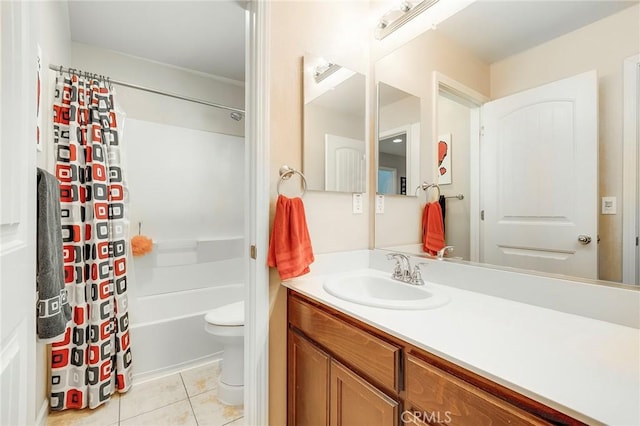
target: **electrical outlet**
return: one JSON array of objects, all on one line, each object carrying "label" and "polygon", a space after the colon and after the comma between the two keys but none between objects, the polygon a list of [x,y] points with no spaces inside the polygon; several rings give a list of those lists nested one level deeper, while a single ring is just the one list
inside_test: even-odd
[{"label": "electrical outlet", "polygon": [[376,195],[376,214],[383,214],[384,212],[384,195]]},{"label": "electrical outlet", "polygon": [[353,214],[362,214],[363,212],[363,194],[359,193],[354,193],[353,195],[352,202],[352,206]]},{"label": "electrical outlet", "polygon": [[601,212],[602,214],[611,215],[615,215],[616,213],[616,197],[602,197],[602,203]]}]

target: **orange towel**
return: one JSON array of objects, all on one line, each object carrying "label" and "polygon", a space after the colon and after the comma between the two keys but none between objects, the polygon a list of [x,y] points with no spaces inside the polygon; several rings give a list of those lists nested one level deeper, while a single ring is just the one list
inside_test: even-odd
[{"label": "orange towel", "polygon": [[422,233],[423,249],[428,254],[434,255],[445,246],[444,226],[442,212],[439,202],[436,201],[425,205],[422,218],[422,225],[423,229]]},{"label": "orange towel", "polygon": [[276,267],[282,280],[293,278],[310,272],[309,266],[314,260],[313,252],[306,222],[304,207],[301,198],[288,198],[280,194],[277,200],[273,228],[269,247],[267,263],[269,267]]}]

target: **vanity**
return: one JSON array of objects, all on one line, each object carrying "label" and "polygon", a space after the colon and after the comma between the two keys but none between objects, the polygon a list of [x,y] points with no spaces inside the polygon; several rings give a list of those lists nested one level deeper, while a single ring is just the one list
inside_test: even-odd
[{"label": "vanity", "polygon": [[[533,9],[521,8],[528,2],[474,2],[440,22],[415,26],[400,38],[371,42],[371,75],[341,67],[340,57],[306,53],[303,60],[304,106],[302,164],[311,191],[354,193],[354,201],[368,193],[373,249],[317,256],[310,275],[284,282],[287,292],[288,425],[513,424],[589,424],[640,425],[640,291],[619,283],[638,284],[638,252],[635,245],[636,226],[622,225],[621,216],[599,209],[599,197],[623,193],[617,188],[620,139],[597,128],[622,130],[618,112],[598,115],[605,105],[623,107],[622,93],[636,90],[626,86],[638,76],[622,72],[624,63],[637,64],[637,9],[613,11],[579,27],[568,25],[556,36],[534,24],[534,15],[559,17],[558,2],[538,2]],[[446,243],[462,261],[426,259],[422,248],[424,204],[438,201],[442,207]],[[412,256],[411,263],[426,262],[423,289],[389,280],[397,272],[385,258],[390,251]],[[475,44],[502,18],[510,29],[501,36]],[[375,124],[368,119],[366,94],[376,99]],[[511,40],[528,39],[530,45],[501,49]],[[616,33],[617,40],[597,46],[592,42]],[[572,2],[572,7],[590,9],[588,2]],[[625,205],[638,205],[634,198],[624,198]],[[434,9],[452,2],[435,2]],[[337,242],[324,251],[343,247]]]},{"label": "vanity", "polygon": [[[330,284],[338,279],[345,288],[352,284],[348,279],[370,275],[390,276],[391,265],[381,261],[378,251],[371,251],[369,262],[365,250],[360,261],[349,262],[357,269],[327,274],[321,256],[319,273],[284,282],[287,288],[288,322],[288,425],[371,425],[500,424],[529,425],[556,424],[638,424],[640,416],[639,334],[638,329],[431,282],[425,273],[425,291],[450,299],[447,303],[421,309],[372,306],[362,292],[363,305],[332,295]],[[427,266],[439,281],[442,275],[437,271],[445,262],[432,261]],[[461,265],[446,265],[450,269]]]}]

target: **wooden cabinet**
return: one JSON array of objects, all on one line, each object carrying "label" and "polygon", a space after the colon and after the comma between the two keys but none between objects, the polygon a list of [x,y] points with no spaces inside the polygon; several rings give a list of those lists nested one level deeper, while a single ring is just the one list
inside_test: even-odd
[{"label": "wooden cabinet", "polygon": [[335,360],[331,360],[330,378],[330,426],[349,426],[356,425],[379,426],[397,425],[399,403],[391,398]]},{"label": "wooden cabinet", "polygon": [[288,330],[288,391],[289,423],[296,425],[325,426],[329,424],[329,385],[330,357],[312,343],[292,330]]},{"label": "wooden cabinet", "polygon": [[406,398],[414,408],[415,416],[424,421],[431,419],[445,420],[448,424],[481,425],[512,425],[516,426],[533,425],[549,425],[549,423],[446,372],[412,355],[408,355],[406,366]]},{"label": "wooden cabinet", "polygon": [[298,298],[290,298],[288,306],[289,312],[288,347],[288,422],[290,426],[324,425],[341,426],[394,426],[398,425],[399,413],[398,391],[399,385],[399,365],[401,361],[401,352],[400,348],[372,334],[358,328]]},{"label": "wooden cabinet", "polygon": [[335,357],[356,370],[380,387],[392,393],[397,393],[399,389],[399,366],[401,359],[401,348],[386,341],[377,336],[350,324],[298,298],[291,298],[289,302],[289,323],[291,327],[298,330],[323,347]]},{"label": "wooden cabinet", "polygon": [[288,299],[288,426],[327,425],[361,426],[433,425],[543,425],[554,424],[581,425],[584,424],[558,411],[489,380],[342,313],[289,290]]}]

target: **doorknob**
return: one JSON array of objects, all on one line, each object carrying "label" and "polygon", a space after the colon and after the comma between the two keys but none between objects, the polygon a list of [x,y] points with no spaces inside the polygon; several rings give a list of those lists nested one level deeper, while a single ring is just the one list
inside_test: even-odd
[{"label": "doorknob", "polygon": [[586,235],[579,235],[578,238],[578,240],[581,244],[586,245],[590,243],[592,239],[591,238],[590,236]]}]

